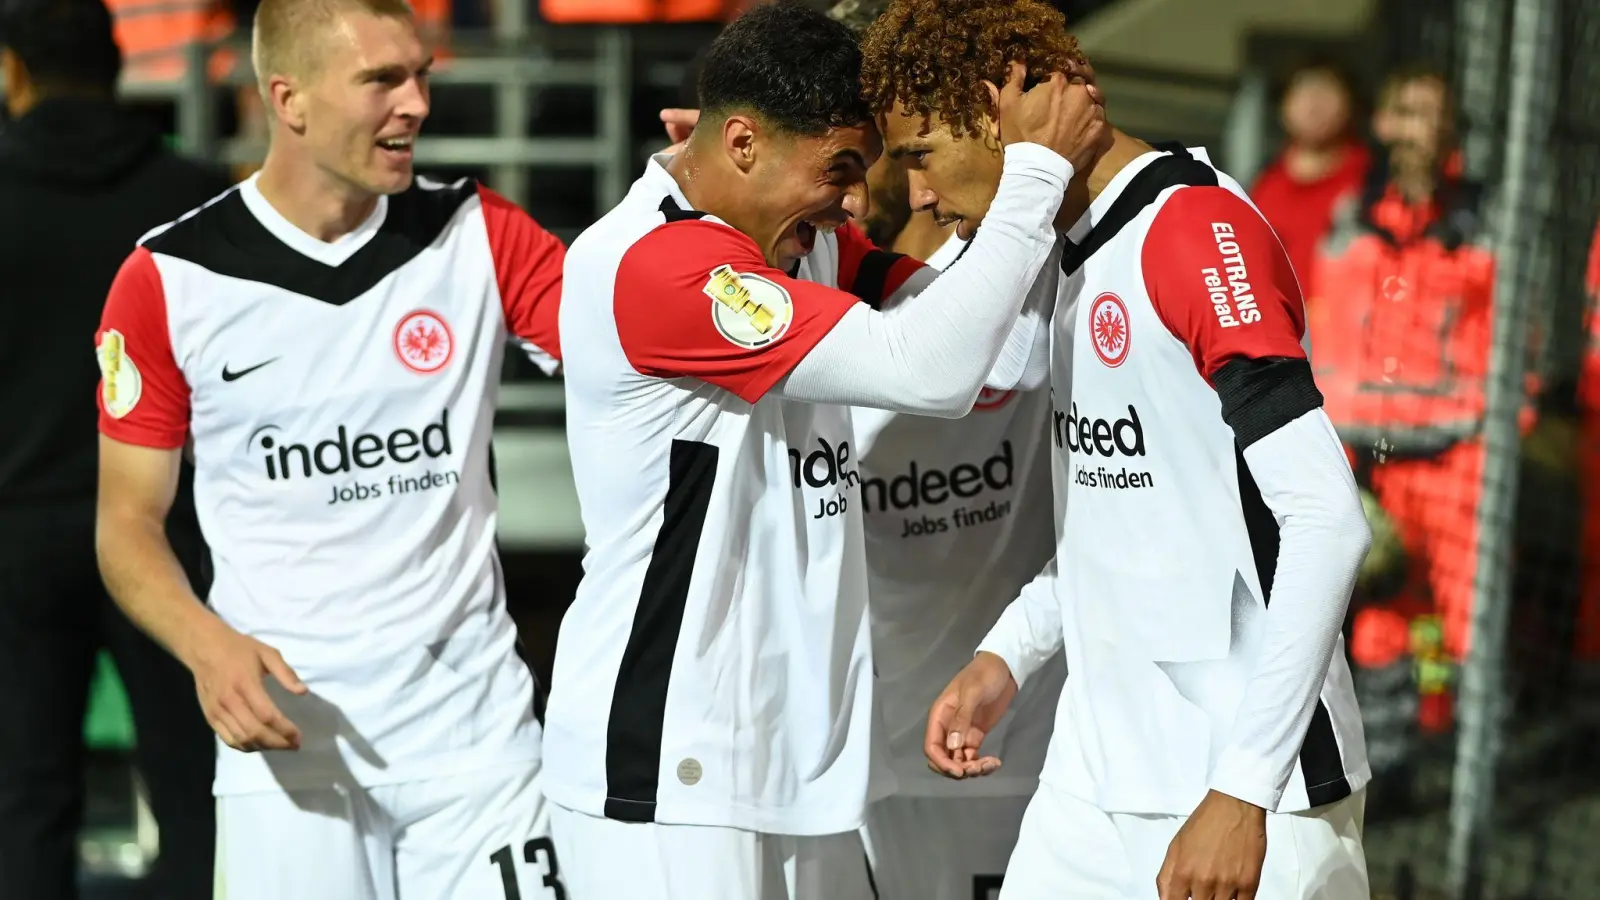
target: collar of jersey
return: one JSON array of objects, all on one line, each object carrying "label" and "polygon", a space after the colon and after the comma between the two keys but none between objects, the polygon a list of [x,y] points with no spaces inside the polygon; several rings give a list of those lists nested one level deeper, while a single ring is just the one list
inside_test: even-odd
[{"label": "collar of jersey", "polygon": [[[646,170],[644,181],[651,189],[653,193],[659,192],[671,197],[681,209],[688,211],[694,209],[683,193],[681,187],[665,166],[671,158],[671,154],[656,154],[651,157]],[[710,217],[719,221],[715,216]]]},{"label": "collar of jersey", "polygon": [[[1104,189],[1092,202],[1088,210],[1068,229],[1067,236],[1076,242],[1083,239],[1094,222],[1099,221],[1137,174],[1165,153],[1159,150],[1153,150],[1136,158],[1115,175]],[[1202,162],[1212,164],[1208,153],[1203,147],[1188,147],[1189,153]]]},{"label": "collar of jersey", "polygon": [[259,175],[253,175],[240,185],[240,195],[246,207],[268,232],[292,250],[326,265],[337,267],[354,255],[376,235],[385,221],[388,208],[388,197],[380,196],[372,213],[355,229],[331,242],[323,241],[303,231],[283,217],[261,193],[257,183]]}]

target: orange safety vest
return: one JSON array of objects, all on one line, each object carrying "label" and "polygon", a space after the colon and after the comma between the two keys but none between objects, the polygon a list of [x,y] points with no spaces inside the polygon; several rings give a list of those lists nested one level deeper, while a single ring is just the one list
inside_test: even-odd
[{"label": "orange safety vest", "polygon": [[[213,43],[224,40],[234,31],[235,23],[227,7],[216,0],[107,0],[107,6],[113,18],[114,37],[123,54],[125,75],[131,79],[164,81],[181,77],[185,73],[189,46],[198,42]],[[220,49],[210,58],[209,73],[213,79],[223,77],[235,64],[236,54]]]},{"label": "orange safety vest", "polygon": [[1312,267],[1307,308],[1312,360],[1329,416],[1342,431],[1383,437],[1399,455],[1417,452],[1427,456],[1480,433],[1484,410],[1495,265],[1493,258],[1474,233],[1461,233],[1460,222],[1473,223],[1476,210],[1440,209],[1435,203],[1409,207],[1394,191],[1370,191],[1345,202]]},{"label": "orange safety vest", "polygon": [[723,20],[729,12],[727,0],[540,0],[539,8],[543,19],[553,24],[636,24],[666,22],[713,22]]}]

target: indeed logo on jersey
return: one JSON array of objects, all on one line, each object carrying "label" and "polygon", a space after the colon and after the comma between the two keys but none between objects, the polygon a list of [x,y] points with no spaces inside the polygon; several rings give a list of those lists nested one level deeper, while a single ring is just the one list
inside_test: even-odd
[{"label": "indeed logo on jersey", "polygon": [[1215,241],[1222,256],[1222,266],[1202,269],[1201,273],[1220,327],[1230,328],[1259,321],[1261,316],[1249,282],[1249,276],[1232,224],[1225,222],[1215,222],[1211,224]]},{"label": "indeed logo on jersey", "polygon": [[[915,460],[910,463],[905,473],[885,478],[868,478],[863,481],[862,494],[866,514],[913,510],[928,506],[940,506],[954,499],[968,500],[986,492],[1006,491],[1012,488],[1014,463],[1012,443],[1004,439],[997,453],[978,463],[960,463],[947,469],[933,468],[922,469]],[[947,515],[907,517],[903,519],[901,538],[908,538],[948,532],[953,527],[957,529],[977,526],[1002,519],[1012,511],[1012,501],[1008,498],[991,500],[986,505],[976,504],[958,506]]]},{"label": "indeed logo on jersey", "polygon": [[847,491],[861,483],[858,469],[850,465],[853,461],[849,442],[842,440],[835,445],[820,437],[815,440],[819,448],[807,454],[801,449],[792,448],[788,449],[793,486],[797,491],[807,487],[815,489],[837,487],[838,491],[833,498],[819,497],[816,513],[810,518],[821,519],[842,514],[848,509]]},{"label": "indeed logo on jersey", "polygon": [[[404,464],[450,457],[453,451],[447,408],[436,422],[426,423],[420,430],[402,427],[384,434],[367,432],[351,435],[347,426],[340,424],[332,436],[319,440],[294,440],[285,437],[277,425],[260,426],[249,438],[248,450],[259,453],[263,469],[270,482],[295,482],[325,476],[354,475],[392,463]],[[457,470],[439,469],[416,474],[391,473],[385,481],[354,481],[332,485],[329,505],[380,499],[431,490],[460,483]]]},{"label": "indeed logo on jersey", "polygon": [[[1144,433],[1136,407],[1127,405],[1127,416],[1113,420],[1079,415],[1078,405],[1075,401],[1068,412],[1053,410],[1053,440],[1058,449],[1066,448],[1074,456],[1115,458],[1120,456],[1135,459],[1146,456]],[[1136,467],[1112,468],[1079,460],[1075,462],[1072,483],[1086,487],[1114,489],[1136,489],[1154,486],[1153,475]]]}]

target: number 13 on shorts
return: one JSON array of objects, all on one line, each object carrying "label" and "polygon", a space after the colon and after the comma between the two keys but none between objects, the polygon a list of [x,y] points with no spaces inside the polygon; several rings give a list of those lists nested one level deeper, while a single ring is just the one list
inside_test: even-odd
[{"label": "number 13 on shorts", "polygon": [[[505,900],[536,900],[566,900],[566,893],[562,883],[554,847],[549,837],[539,837],[525,842],[519,849],[509,845],[497,850],[489,856],[489,862],[498,868]],[[526,895],[523,890],[524,885],[529,886]]]}]

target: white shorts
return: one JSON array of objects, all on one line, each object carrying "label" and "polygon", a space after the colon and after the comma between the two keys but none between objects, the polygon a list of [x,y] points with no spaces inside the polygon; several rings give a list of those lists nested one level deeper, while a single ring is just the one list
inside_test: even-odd
[{"label": "white shorts", "polygon": [[[1105,813],[1088,803],[1050,786],[1042,784],[1028,807],[1000,900],[1155,900],[1158,896],[1156,881],[1170,844],[1187,817]],[[1257,900],[1368,900],[1370,894],[1362,838],[1365,798],[1364,789],[1339,802],[1301,813],[1267,815],[1267,853]]]},{"label": "white shorts", "polygon": [[561,900],[560,870],[550,841],[548,808],[539,786],[539,766],[520,764],[513,768],[500,768],[425,781],[369,787],[344,787],[219,796],[215,900]]},{"label": "white shorts", "polygon": [[585,815],[551,804],[553,829],[569,900],[873,900],[864,849],[858,832],[821,836],[795,836],[768,834],[721,827],[625,822]]},{"label": "white shorts", "polygon": [[1030,798],[1026,797],[936,797],[892,796],[871,805],[863,833],[879,900],[994,900],[998,894]]}]

